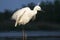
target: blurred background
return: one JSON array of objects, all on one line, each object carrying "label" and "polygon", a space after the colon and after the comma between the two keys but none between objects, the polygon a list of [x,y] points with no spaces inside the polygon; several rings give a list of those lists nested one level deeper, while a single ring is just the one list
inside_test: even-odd
[{"label": "blurred background", "polygon": [[[35,7],[35,5],[37,5],[37,3],[39,3],[40,2],[40,5],[43,11],[44,10],[44,12],[38,12],[36,16],[36,19],[33,21],[32,20],[29,23],[25,25],[25,27],[24,27],[28,34],[30,31],[33,31],[32,34],[37,32],[37,34],[39,34],[40,35],[40,33],[46,33],[46,34],[43,34],[43,35],[46,35],[47,33],[50,35],[51,34],[53,33],[54,34],[54,33],[57,33],[56,35],[59,34],[60,35],[60,0],[0,0],[0,35],[3,33],[5,34],[6,32],[8,33],[9,32],[11,33],[11,32],[16,32],[18,34],[19,31],[21,33],[21,31],[23,26],[20,26],[19,25],[17,27],[14,27],[15,21],[14,20],[11,20],[11,17],[14,12],[22,8],[27,7],[27,6],[31,8],[31,10],[33,10],[33,8]],[[38,36],[34,38],[34,37],[32,38],[31,39],[33,39],[33,40],[40,40],[41,39],[41,40],[44,40],[44,39],[42,39],[43,37],[42,36],[39,36],[39,37]],[[0,36],[0,38],[1,40],[8,40],[8,39],[11,39],[12,40],[12,38],[8,38],[8,35],[7,38],[5,38],[3,39],[3,37]],[[58,39],[59,40],[59,37],[56,36],[55,38],[53,36],[53,39],[52,40],[54,39],[54,40],[57,40]],[[44,37],[44,38],[46,38],[46,40],[49,40],[49,38],[52,38],[52,36],[51,37],[49,36],[49,38],[47,39],[47,37]],[[21,38],[18,39],[17,37],[16,40],[20,40]],[[19,34],[20,36],[21,34]],[[57,37],[57,39],[55,39]],[[27,39],[30,40],[30,39]],[[52,31],[54,31],[52,32]],[[51,32],[49,33],[49,32]],[[53,32],[55,32],[53,33]],[[37,38],[35,39],[35,38]],[[39,38],[41,38],[39,39]],[[38,31],[38,32],[37,32]],[[58,33],[57,33],[58,32]],[[9,34],[10,35],[10,34]],[[42,38],[41,37],[42,37]],[[14,39],[15,40],[15,39]],[[50,40],[51,40],[51,39]]]}]

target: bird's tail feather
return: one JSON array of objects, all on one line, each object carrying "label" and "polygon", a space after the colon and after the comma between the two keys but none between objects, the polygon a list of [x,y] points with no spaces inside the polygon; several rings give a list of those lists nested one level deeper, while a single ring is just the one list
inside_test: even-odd
[{"label": "bird's tail feather", "polygon": [[15,24],[15,28],[17,25],[17,21]]}]

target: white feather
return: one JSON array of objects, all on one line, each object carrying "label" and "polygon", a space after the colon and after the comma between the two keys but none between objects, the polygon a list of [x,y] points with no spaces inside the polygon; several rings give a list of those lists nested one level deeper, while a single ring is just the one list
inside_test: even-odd
[{"label": "white feather", "polygon": [[20,24],[24,25],[28,23],[37,13],[37,11],[41,11],[41,8],[38,4],[37,7],[36,5],[32,11],[29,7],[27,7],[23,8],[17,11],[12,15],[12,19],[15,20],[16,20],[15,26],[16,28],[17,24],[22,25]]}]

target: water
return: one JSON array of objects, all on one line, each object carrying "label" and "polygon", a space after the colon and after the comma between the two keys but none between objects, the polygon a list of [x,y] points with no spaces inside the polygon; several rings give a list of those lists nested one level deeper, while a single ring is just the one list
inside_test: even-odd
[{"label": "water", "polygon": [[[58,31],[28,31],[24,32],[27,34],[26,40],[60,40],[60,32]],[[22,32],[21,31],[19,32],[15,32],[11,31],[13,32],[0,32],[0,40],[22,40]]]}]

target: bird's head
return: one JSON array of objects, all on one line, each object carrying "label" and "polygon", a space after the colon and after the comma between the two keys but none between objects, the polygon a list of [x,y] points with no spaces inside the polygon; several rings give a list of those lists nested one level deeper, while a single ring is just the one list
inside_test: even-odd
[{"label": "bird's head", "polygon": [[38,11],[42,11],[41,7],[39,6],[39,2],[34,8],[34,10]]},{"label": "bird's head", "polygon": [[41,11],[41,7],[37,5],[38,6],[35,6],[34,10]]}]

